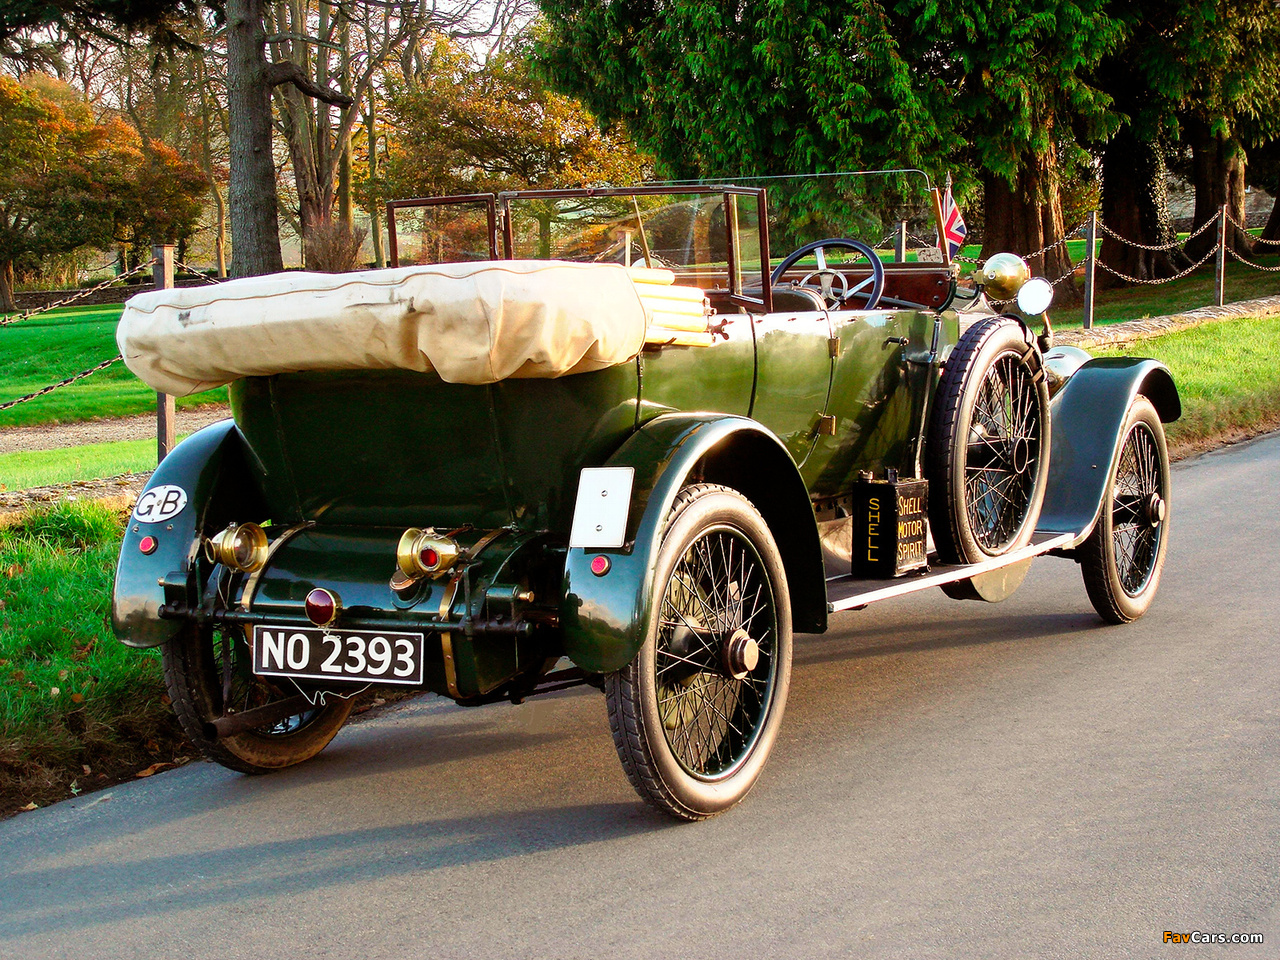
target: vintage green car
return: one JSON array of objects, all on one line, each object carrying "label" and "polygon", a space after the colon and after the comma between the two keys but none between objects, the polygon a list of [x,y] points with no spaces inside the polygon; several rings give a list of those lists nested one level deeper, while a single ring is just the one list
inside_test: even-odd
[{"label": "vintage green car", "polygon": [[[464,705],[514,701],[584,683],[603,691],[621,764],[641,797],[677,818],[704,819],[740,801],[758,778],[780,727],[790,679],[793,635],[826,631],[831,614],[937,585],[953,597],[999,601],[1014,591],[1037,554],[1078,561],[1097,612],[1113,623],[1140,617],[1155,594],[1168,541],[1169,467],[1162,424],[1180,416],[1179,395],[1166,368],[1151,359],[1098,359],[1049,343],[1047,285],[1014,256],[991,258],[967,290],[944,254],[885,262],[864,242],[842,237],[800,244],[795,222],[785,229],[790,255],[772,258],[766,189],[741,186],[659,186],[620,190],[536,191],[392,203],[393,269],[341,275],[288,274],[134,297],[118,334],[129,367],[160,391],[181,394],[228,382],[234,418],[191,435],[159,466],[137,503],[123,543],[114,589],[113,628],[126,645],[161,648],[169,693],[184,730],[210,759],[249,774],[290,766],[316,755],[345,723],[354,697],[372,685],[431,690]],[[1004,313],[989,304],[1018,297],[1021,309]]]}]

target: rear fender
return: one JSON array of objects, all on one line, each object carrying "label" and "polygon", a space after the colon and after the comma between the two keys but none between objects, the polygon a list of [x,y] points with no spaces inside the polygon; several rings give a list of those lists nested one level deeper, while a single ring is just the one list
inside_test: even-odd
[{"label": "rear fender", "polygon": [[[160,619],[159,608],[166,600],[166,582],[172,598],[193,605],[200,603],[196,579],[197,561],[204,532],[233,520],[262,521],[267,513],[246,466],[243,440],[232,419],[204,428],[177,445],[154,472],[140,497],[126,529],[114,582],[111,620],[117,639],[131,647],[154,647],[167,641],[181,628],[181,621]],[[148,555],[140,550],[145,537],[155,538],[155,549]]]},{"label": "rear fender", "polygon": [[[570,548],[566,560],[561,617],[566,654],[585,671],[606,673],[618,670],[633,659],[642,644],[653,598],[653,581],[665,520],[681,488],[691,481],[723,484],[739,491],[759,510],[779,546],[787,575],[795,631],[820,633],[826,629],[825,585],[817,526],[804,483],[793,461],[775,435],[751,419],[713,414],[674,414],[657,417],[631,436],[605,464],[611,467],[631,467],[635,470],[624,546],[618,549]],[[591,559],[603,554],[611,563],[604,577],[591,573]]]},{"label": "rear fender", "polygon": [[1180,400],[1170,371],[1156,360],[1123,357],[1092,359],[1078,368],[1051,402],[1052,432],[1048,485],[1036,532],[1041,533],[1071,533],[1075,539],[1069,546],[1077,545],[1090,534],[1099,516],[1105,491],[1122,441],[1121,431],[1130,405],[1139,394],[1148,397],[1163,422],[1172,422],[1182,415]]}]

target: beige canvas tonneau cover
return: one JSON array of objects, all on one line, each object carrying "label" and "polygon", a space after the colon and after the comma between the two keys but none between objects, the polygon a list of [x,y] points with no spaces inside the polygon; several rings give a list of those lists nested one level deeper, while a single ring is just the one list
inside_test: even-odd
[{"label": "beige canvas tonneau cover", "polygon": [[[701,290],[673,286],[669,271],[632,270],[622,265],[555,261],[495,261],[420,266],[342,274],[287,273],[232,281],[213,286],[156,291],[135,296],[127,303],[116,336],[128,368],[156,390],[181,397],[250,376],[314,370],[391,369],[434,371],[449,383],[488,384],[507,378],[549,378],[606,368],[633,359],[643,347],[650,324],[680,328],[680,322],[706,325]],[[642,289],[661,297],[642,297]]]}]

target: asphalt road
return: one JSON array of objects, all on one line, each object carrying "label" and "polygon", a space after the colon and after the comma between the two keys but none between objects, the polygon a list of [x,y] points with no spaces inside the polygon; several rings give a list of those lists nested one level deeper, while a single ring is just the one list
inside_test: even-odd
[{"label": "asphalt road", "polygon": [[[825,637],[802,638],[784,730],[765,775],[745,804],[704,825],[669,824],[636,801],[615,759],[599,694],[583,692],[543,702],[465,710],[428,698],[349,729],[312,765],[266,778],[246,778],[204,763],[0,822],[0,956],[20,958],[362,958],[1189,957],[1280,957],[1280,630],[1280,436],[1175,468],[1171,550],[1161,594],[1146,619],[1124,628],[1103,627],[1092,612],[1074,564],[1040,560],[1020,592],[1005,604],[956,603],[934,593],[840,616]],[[1261,946],[1178,946],[1162,943],[1164,932],[1264,933]]]}]

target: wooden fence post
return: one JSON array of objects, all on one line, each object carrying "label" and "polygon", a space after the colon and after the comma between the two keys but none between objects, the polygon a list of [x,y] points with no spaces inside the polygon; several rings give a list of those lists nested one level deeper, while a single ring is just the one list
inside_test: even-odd
[{"label": "wooden fence post", "polygon": [[1095,299],[1095,278],[1098,214],[1095,210],[1090,212],[1087,223],[1084,283],[1083,327],[1090,330],[1093,326]]},{"label": "wooden fence post", "polygon": [[895,262],[906,262],[907,238],[907,220],[897,222],[895,231],[894,240]]},{"label": "wooden fence post", "polygon": [[1219,214],[1219,231],[1215,275],[1215,302],[1217,306],[1223,306],[1225,299],[1225,270],[1228,216],[1228,205],[1223,202]]},{"label": "wooden fence post", "polygon": [[[157,463],[161,463],[175,445],[175,402],[173,396],[157,392]],[[153,245],[152,250],[154,262],[153,267],[154,285],[156,289],[172,289],[175,285],[174,258],[174,245]]]}]

